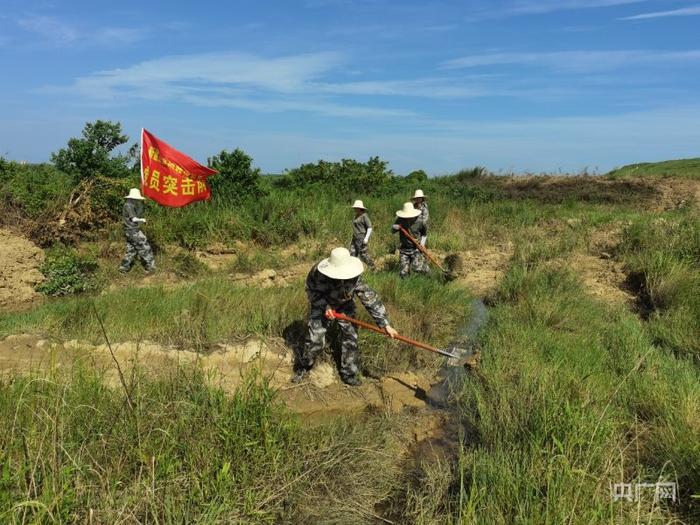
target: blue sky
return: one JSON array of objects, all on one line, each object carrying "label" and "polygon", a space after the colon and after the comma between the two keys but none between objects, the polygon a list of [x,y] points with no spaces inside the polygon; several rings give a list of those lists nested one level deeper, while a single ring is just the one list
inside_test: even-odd
[{"label": "blue sky", "polygon": [[476,165],[507,171],[605,170],[631,162],[700,156],[700,0],[466,0],[462,1],[314,0],[200,2],[44,2],[5,0],[0,4],[0,119],[0,155],[17,160],[43,161],[81,130],[85,122],[100,119],[119,120],[134,142],[142,126],[201,161],[223,149],[244,148],[264,171],[276,173],[304,162],[381,156],[400,174],[419,168],[436,175]]}]

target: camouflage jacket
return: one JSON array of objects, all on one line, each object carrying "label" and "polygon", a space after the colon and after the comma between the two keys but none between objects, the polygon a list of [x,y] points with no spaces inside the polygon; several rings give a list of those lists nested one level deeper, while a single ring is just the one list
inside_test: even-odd
[{"label": "camouflage jacket", "polygon": [[317,270],[316,264],[308,274],[305,288],[312,314],[324,314],[327,306],[340,311],[352,310],[354,298],[359,298],[365,308],[379,327],[384,327],[390,324],[385,307],[377,293],[362,281],[361,277],[346,281],[329,278]]},{"label": "camouflage jacket", "polygon": [[123,209],[122,216],[124,228],[126,232],[134,233],[140,230],[141,222],[132,222],[132,218],[143,218],[144,210],[143,202],[138,201],[131,199],[126,199]]},{"label": "camouflage jacket", "polygon": [[372,228],[372,224],[366,211],[358,217],[354,218],[352,223],[353,235],[353,241],[360,242],[364,240],[366,233],[368,229]]},{"label": "camouflage jacket", "polygon": [[[408,231],[415,240],[420,242],[422,236],[427,236],[428,230],[427,225],[420,217],[412,219],[397,218],[393,224],[401,226]],[[414,243],[401,232],[392,228],[392,232],[395,233],[399,232],[400,236],[400,250],[413,250],[417,249]]]},{"label": "camouflage jacket", "polygon": [[420,209],[421,211],[421,215],[419,216],[420,220],[421,220],[426,224],[428,223],[429,215],[429,211],[427,202],[424,201]]}]

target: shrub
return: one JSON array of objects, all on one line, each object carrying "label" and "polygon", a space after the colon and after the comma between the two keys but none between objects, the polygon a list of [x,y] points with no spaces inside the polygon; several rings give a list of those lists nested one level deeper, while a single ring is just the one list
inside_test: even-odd
[{"label": "shrub", "polygon": [[97,268],[97,263],[91,257],[81,256],[66,248],[59,248],[50,252],[41,268],[46,280],[37,287],[37,291],[50,296],[65,296],[95,290],[97,286],[94,274]]},{"label": "shrub", "polygon": [[363,193],[376,194],[387,188],[394,179],[393,172],[387,168],[388,162],[382,160],[378,157],[371,157],[365,164],[352,159],[344,159],[339,162],[320,161],[315,164],[304,164],[289,171],[277,184],[283,187],[292,188],[302,188],[317,184],[328,185],[343,191],[352,191],[356,193]]},{"label": "shrub", "polygon": [[232,152],[222,151],[218,154],[208,159],[208,165],[220,173],[210,179],[212,192],[215,197],[222,198],[228,201],[236,202],[247,196],[260,196],[263,192],[260,182],[260,169],[252,167],[252,158],[243,151],[237,148]]},{"label": "shrub", "polygon": [[189,278],[199,276],[207,267],[195,256],[188,252],[181,252],[173,256],[173,270],[175,274],[182,278]]},{"label": "shrub", "polygon": [[409,173],[405,178],[405,182],[413,184],[419,184],[427,181],[428,179],[427,173],[423,170],[416,170]]},{"label": "shrub", "polygon": [[0,183],[2,187],[2,192],[12,203],[17,205],[29,216],[36,217],[49,210],[65,200],[71,190],[72,182],[70,177],[48,164],[21,164],[14,162],[3,161],[0,165]]}]

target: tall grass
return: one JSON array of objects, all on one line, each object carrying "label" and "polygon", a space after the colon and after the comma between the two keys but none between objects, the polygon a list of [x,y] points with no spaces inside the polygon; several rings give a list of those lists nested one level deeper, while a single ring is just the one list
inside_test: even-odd
[{"label": "tall grass", "polygon": [[211,387],[198,369],[178,369],[172,376],[153,379],[138,376],[130,386],[129,404],[123,392],[110,390],[94,372],[76,367],[69,378],[58,374],[0,380],[0,416],[6,423],[0,427],[0,522],[12,523],[369,523],[375,503],[384,498],[399,479],[398,464],[390,452],[395,445],[396,421],[379,418],[359,425],[343,420],[311,428],[302,424],[276,401],[274,391],[254,375],[231,397]]},{"label": "tall grass", "polygon": [[[690,362],[676,359],[653,345],[639,319],[629,312],[606,308],[585,296],[575,274],[541,264],[533,266],[515,265],[503,283],[491,326],[485,337],[482,374],[471,378],[464,390],[461,408],[477,441],[467,444],[461,469],[471,500],[475,502],[472,518],[464,522],[497,523],[600,523],[665,522],[676,517],[692,522],[700,517],[699,509],[691,497],[700,485],[700,416],[700,371]],[[639,504],[612,503],[610,488],[614,483],[655,482],[660,479],[679,482],[682,505],[654,504],[649,499]]]}]

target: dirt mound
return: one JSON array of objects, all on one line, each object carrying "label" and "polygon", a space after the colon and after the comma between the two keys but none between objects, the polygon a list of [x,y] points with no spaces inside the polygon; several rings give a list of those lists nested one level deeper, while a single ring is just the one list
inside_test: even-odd
[{"label": "dirt mound", "polygon": [[0,230],[0,310],[15,308],[29,303],[39,298],[39,294],[34,289],[35,285],[43,281],[43,276],[39,270],[44,258],[43,251],[27,239],[13,234],[6,230]]},{"label": "dirt mound", "polygon": [[674,209],[693,203],[700,203],[700,180],[680,177],[635,177],[613,178],[597,176],[518,176],[503,179],[501,189],[505,197],[511,199],[530,199],[540,202],[558,204],[570,201],[596,202],[601,203],[642,205],[654,211],[662,211]]},{"label": "dirt mound", "polygon": [[654,211],[664,211],[671,210],[694,204],[700,206],[700,180],[684,178],[652,178],[653,185],[659,195],[653,204]]},{"label": "dirt mound", "polygon": [[593,202],[617,204],[640,204],[654,201],[659,193],[651,179],[645,178],[634,179],[630,178],[618,179],[595,176],[517,176],[504,179],[502,189],[505,198],[512,199],[531,199],[541,203],[558,204],[571,201]]},{"label": "dirt mound", "polygon": [[[282,339],[272,338],[264,340],[255,339],[229,344],[220,344],[218,350],[207,354],[179,350],[146,341],[139,343],[129,342],[112,344],[112,352],[127,379],[136,363],[145,374],[155,375],[175,373],[178,364],[199,364],[206,371],[211,382],[231,393],[253,372],[257,372],[278,390],[279,397],[291,410],[310,418],[346,413],[360,413],[368,410],[397,412],[406,407],[427,407],[426,396],[434,379],[417,372],[393,373],[379,379],[368,379],[359,387],[348,387],[341,382],[334,364],[321,360],[304,383],[291,384],[293,355]],[[0,341],[0,373],[38,371],[56,367],[67,371],[79,361],[94,367],[102,373],[106,383],[116,388],[120,387],[118,370],[106,344],[96,345],[75,340],[64,342],[51,342],[33,335],[12,335]]]}]

